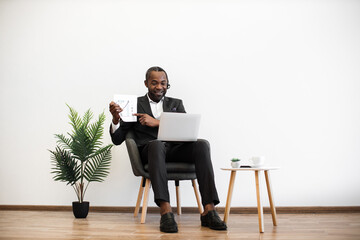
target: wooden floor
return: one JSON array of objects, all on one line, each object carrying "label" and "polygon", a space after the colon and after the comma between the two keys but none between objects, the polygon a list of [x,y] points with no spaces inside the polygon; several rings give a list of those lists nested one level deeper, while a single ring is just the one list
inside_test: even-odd
[{"label": "wooden floor", "polygon": [[258,231],[258,218],[256,214],[230,214],[228,221],[228,231],[215,231],[200,226],[199,214],[190,214],[186,213],[180,216],[175,216],[179,226],[179,233],[173,234],[164,234],[159,231],[159,215],[152,213],[148,214],[146,224],[140,224],[140,217],[135,217],[130,213],[108,213],[90,212],[86,219],[75,219],[71,212],[45,211],[0,211],[0,239],[4,239],[8,240],[15,239],[70,239],[72,240],[81,239],[191,239],[195,240],[202,239],[314,239],[342,239],[340,240],[360,239],[360,213],[313,214],[278,214],[278,226],[273,228],[272,224],[271,215],[265,213],[265,233],[261,234]]}]

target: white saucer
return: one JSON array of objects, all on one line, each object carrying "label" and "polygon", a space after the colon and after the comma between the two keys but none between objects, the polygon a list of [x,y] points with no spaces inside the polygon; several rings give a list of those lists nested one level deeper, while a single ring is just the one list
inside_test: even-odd
[{"label": "white saucer", "polygon": [[265,166],[262,164],[258,165],[251,165],[252,168],[259,168]]}]

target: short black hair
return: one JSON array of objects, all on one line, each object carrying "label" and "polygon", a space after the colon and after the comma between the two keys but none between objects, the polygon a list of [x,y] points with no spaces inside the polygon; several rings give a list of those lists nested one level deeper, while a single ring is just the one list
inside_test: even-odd
[{"label": "short black hair", "polygon": [[162,68],[158,66],[154,66],[154,67],[149,68],[146,73],[146,80],[147,82],[150,77],[152,71],[160,72],[164,72],[166,76],[168,84],[169,82],[168,76],[166,72],[163,68]]}]

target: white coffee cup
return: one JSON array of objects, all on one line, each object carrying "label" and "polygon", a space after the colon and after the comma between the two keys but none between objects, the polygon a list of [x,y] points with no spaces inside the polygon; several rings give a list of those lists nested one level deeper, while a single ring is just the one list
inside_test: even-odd
[{"label": "white coffee cup", "polygon": [[258,156],[250,158],[250,162],[251,162],[253,167],[260,167],[264,165],[265,161],[265,157],[263,156]]}]

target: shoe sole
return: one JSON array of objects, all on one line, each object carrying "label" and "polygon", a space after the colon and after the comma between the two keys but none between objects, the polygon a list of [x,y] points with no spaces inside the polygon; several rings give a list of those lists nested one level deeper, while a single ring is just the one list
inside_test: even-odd
[{"label": "shoe sole", "polygon": [[214,227],[210,227],[207,223],[203,222],[201,222],[201,226],[205,227],[209,227],[210,229],[217,230],[227,230],[227,227],[223,228],[225,227],[220,227],[218,228]]},{"label": "shoe sole", "polygon": [[165,231],[166,230],[160,229],[161,232],[168,233],[177,233],[178,231],[178,229],[173,229]]}]

